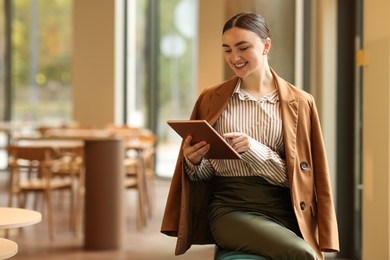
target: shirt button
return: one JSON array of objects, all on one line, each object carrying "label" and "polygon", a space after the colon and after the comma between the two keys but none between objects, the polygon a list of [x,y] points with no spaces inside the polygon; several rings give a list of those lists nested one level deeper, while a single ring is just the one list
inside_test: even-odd
[{"label": "shirt button", "polygon": [[301,170],[305,170],[304,171],[308,169],[309,167],[308,163],[306,162],[301,162],[300,165]]},{"label": "shirt button", "polygon": [[300,203],[300,207],[302,211],[305,210],[306,206],[305,202],[303,201],[301,202]]}]

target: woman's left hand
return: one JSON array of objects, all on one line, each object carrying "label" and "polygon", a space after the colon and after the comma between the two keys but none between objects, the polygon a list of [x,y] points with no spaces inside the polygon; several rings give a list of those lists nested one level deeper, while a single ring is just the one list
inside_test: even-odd
[{"label": "woman's left hand", "polygon": [[237,132],[233,132],[231,133],[227,133],[223,134],[223,136],[232,147],[233,149],[239,153],[242,153],[248,151],[250,147],[250,137],[244,133]]}]

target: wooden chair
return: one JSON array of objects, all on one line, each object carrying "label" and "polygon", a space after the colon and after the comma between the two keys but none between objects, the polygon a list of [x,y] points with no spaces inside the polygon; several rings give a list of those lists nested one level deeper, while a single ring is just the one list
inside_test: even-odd
[{"label": "wooden chair", "polygon": [[52,170],[52,176],[62,178],[67,178],[72,180],[73,191],[75,194],[75,200],[71,202],[72,209],[71,207],[72,212],[70,220],[71,226],[77,236],[81,233],[81,227],[83,216],[83,204],[85,192],[84,179],[85,179],[84,156],[84,146],[73,146],[71,147],[57,149],[59,156],[53,165]]},{"label": "wooden chair", "polygon": [[[125,173],[125,183],[124,185],[127,190],[135,190],[137,193],[137,228],[140,229],[145,226],[146,226],[148,218],[152,216],[155,204],[154,179],[154,157],[156,138],[150,131],[136,127],[132,127],[127,125],[115,125],[111,124],[106,127],[112,136],[122,137],[125,143],[126,152],[125,150],[126,157],[124,161]],[[127,145],[130,143],[139,143],[140,145],[131,146]]]},{"label": "wooden chair", "polygon": [[42,194],[46,202],[47,210],[47,217],[50,239],[54,239],[53,208],[53,191],[58,190],[68,190],[70,194],[70,214],[72,214],[74,197],[73,186],[73,180],[69,178],[58,178],[53,176],[53,166],[57,163],[56,159],[57,153],[53,148],[47,146],[43,147],[33,146],[21,146],[12,144],[8,146],[8,163],[10,175],[8,206],[12,207],[14,196],[17,196],[18,207],[26,207],[27,194],[32,193],[38,193]]},{"label": "wooden chair", "polygon": [[146,189],[146,181],[145,176],[143,172],[143,166],[141,161],[137,158],[125,158],[124,162],[125,176],[124,186],[126,190],[133,190],[136,192],[137,200],[136,217],[137,229],[140,230],[146,226],[147,222],[147,208],[148,202],[147,204]]},{"label": "wooden chair", "polygon": [[56,131],[61,130],[89,130],[93,129],[91,126],[87,125],[81,125],[77,123],[72,123],[74,124],[65,124],[54,126],[56,125],[40,125],[36,128],[41,137],[48,137],[52,136],[52,132],[56,133]]},{"label": "wooden chair", "polygon": [[155,183],[155,159],[157,139],[156,135],[151,132],[147,131],[139,134],[138,136],[138,140],[143,143],[147,144],[142,152],[143,164],[146,181],[146,193],[148,204],[149,216],[153,216],[156,205]]}]

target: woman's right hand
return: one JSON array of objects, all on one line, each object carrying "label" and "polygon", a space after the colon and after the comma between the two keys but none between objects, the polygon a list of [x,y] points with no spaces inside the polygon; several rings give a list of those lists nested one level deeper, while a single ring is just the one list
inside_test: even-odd
[{"label": "woman's right hand", "polygon": [[210,145],[204,141],[201,141],[191,146],[191,144],[192,136],[190,135],[185,138],[183,145],[183,153],[186,158],[194,165],[199,165],[202,159],[210,149]]}]

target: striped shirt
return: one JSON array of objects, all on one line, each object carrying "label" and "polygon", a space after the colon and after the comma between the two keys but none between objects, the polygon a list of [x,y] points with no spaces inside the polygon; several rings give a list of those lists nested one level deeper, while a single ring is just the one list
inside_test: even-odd
[{"label": "striped shirt", "polygon": [[261,176],[272,184],[285,187],[289,187],[286,163],[284,153],[284,143],[282,129],[282,124],[280,106],[277,90],[264,96],[258,100],[244,90],[240,88],[240,81],[238,81],[236,88],[226,108],[216,122],[215,128],[220,134],[232,132],[239,132],[247,134],[250,138],[250,149],[242,154],[242,160],[203,159],[200,164],[196,166],[191,164],[191,162],[185,157],[185,169],[191,180],[201,180],[211,178],[214,174],[220,176]]}]

